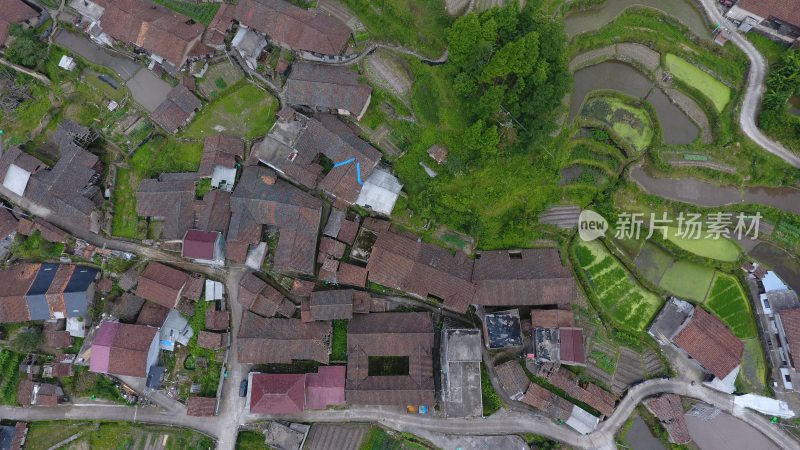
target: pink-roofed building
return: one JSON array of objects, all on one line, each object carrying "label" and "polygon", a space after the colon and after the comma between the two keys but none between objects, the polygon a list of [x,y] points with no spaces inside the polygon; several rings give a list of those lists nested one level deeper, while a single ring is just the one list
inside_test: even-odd
[{"label": "pink-roofed building", "polygon": [[127,324],[106,321],[101,324],[92,342],[89,368],[92,372],[125,376],[146,377],[149,370],[157,361],[159,348],[158,335],[158,328],[148,326]]},{"label": "pink-roofed building", "polygon": [[301,374],[280,374],[250,373],[249,378],[249,387],[247,403],[251,414],[287,414],[298,413],[308,409],[325,409],[329,406],[345,404],[345,388],[346,366],[320,366],[317,373]]},{"label": "pink-roofed building", "polygon": [[221,233],[213,231],[189,230],[184,234],[182,249],[182,257],[193,260],[196,262],[206,264],[216,264],[221,265],[224,263],[223,240]]},{"label": "pink-roofed building", "polygon": [[306,409],[326,409],[328,406],[345,404],[345,390],[346,366],[320,366],[317,373],[307,374],[306,386],[305,403]]}]

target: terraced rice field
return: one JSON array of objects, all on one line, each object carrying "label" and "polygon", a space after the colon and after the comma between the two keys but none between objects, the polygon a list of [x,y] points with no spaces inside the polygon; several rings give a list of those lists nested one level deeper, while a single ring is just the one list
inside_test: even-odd
[{"label": "terraced rice field", "polygon": [[695,263],[681,260],[674,263],[663,275],[659,284],[660,287],[682,298],[698,301],[703,301],[707,294],[714,275],[714,269]]},{"label": "terraced rice field", "polygon": [[724,84],[710,75],[689,62],[673,54],[666,54],[666,66],[673,76],[684,83],[698,90],[708,97],[712,102],[717,110],[721,112],[730,101],[731,93],[729,88]]},{"label": "terraced rice field", "polygon": [[641,152],[650,145],[654,134],[652,122],[648,114],[645,110],[629,104],[621,99],[614,97],[597,96],[588,100],[584,106],[581,115],[587,118],[599,121],[608,126],[624,140],[633,146],[637,151]]},{"label": "terraced rice field", "polygon": [[731,240],[726,238],[714,239],[706,238],[692,239],[688,236],[678,236],[678,228],[670,227],[668,233],[665,237],[677,246],[685,250],[695,254],[701,256],[722,261],[732,262],[737,260],[741,252],[738,246]]},{"label": "terraced rice field", "polygon": [[689,261],[677,260],[671,255],[656,245],[650,242],[645,242],[634,259],[635,264],[643,275],[650,281],[669,292],[681,298],[702,302],[705,299],[714,276],[714,269]]},{"label": "terraced rice field", "polygon": [[743,339],[758,338],[757,331],[750,303],[738,280],[732,276],[718,272],[715,277],[712,288],[705,302],[706,307],[728,325],[737,337]]},{"label": "terraced rice field", "polygon": [[604,245],[599,241],[585,242],[576,242],[575,250],[578,261],[589,281],[589,289],[596,299],[596,307],[603,310],[604,314],[621,327],[638,331],[644,329],[662,305],[663,300],[640,286],[633,277],[615,257],[611,255]]},{"label": "terraced rice field", "polygon": [[661,361],[652,349],[646,349],[641,353],[628,347],[620,345],[608,338],[599,335],[599,330],[592,330],[587,350],[588,352],[586,374],[607,386],[616,394],[621,394],[631,385],[657,375],[663,372],[663,367]]}]

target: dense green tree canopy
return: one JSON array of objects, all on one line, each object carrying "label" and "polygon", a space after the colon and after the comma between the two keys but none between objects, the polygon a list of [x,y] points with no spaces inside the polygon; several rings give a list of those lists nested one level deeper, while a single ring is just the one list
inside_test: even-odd
[{"label": "dense green tree canopy", "polygon": [[[512,146],[528,147],[532,140],[539,138],[547,126],[552,126],[552,114],[566,90],[568,81],[564,56],[564,36],[561,24],[537,13],[535,5],[530,4],[521,10],[515,2],[504,8],[493,8],[480,14],[473,13],[463,16],[455,22],[448,35],[449,42],[450,62],[456,71],[453,88],[469,107],[475,122],[463,136],[463,148],[460,156],[470,161],[486,156],[496,156],[499,150],[489,150],[492,145],[508,148]],[[501,141],[500,136],[515,138]]]},{"label": "dense green tree canopy", "polygon": [[14,41],[5,51],[6,56],[11,62],[28,67],[35,67],[40,61],[44,61],[47,56],[47,48],[39,39],[35,30],[28,28],[24,28],[19,24],[15,24],[11,26],[9,34],[14,37]]}]

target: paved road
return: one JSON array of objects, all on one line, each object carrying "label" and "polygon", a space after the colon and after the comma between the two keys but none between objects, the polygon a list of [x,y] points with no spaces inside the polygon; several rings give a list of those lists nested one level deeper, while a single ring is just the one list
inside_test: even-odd
[{"label": "paved road", "polygon": [[[729,39],[749,57],[750,64],[747,87],[740,115],[740,125],[744,133],[757,144],[769,152],[779,157],[792,166],[800,168],[800,156],[799,156],[763,134],[756,124],[757,115],[760,107],[764,89],[764,82],[767,66],[765,59],[751,43],[741,34],[737,31],[732,31]],[[731,30],[735,29],[732,23],[728,22],[717,7],[715,0],[701,0],[702,6],[711,20]]]},{"label": "paved road", "polygon": [[[523,432],[535,433],[560,441],[577,448],[598,449],[615,449],[614,437],[639,402],[648,397],[662,393],[672,393],[701,400],[749,423],[782,449],[800,450],[800,445],[791,437],[759,414],[734,406],[732,396],[698,385],[667,379],[648,380],[633,387],[617,407],[614,414],[601,424],[595,432],[587,435],[581,435],[571,429],[545,418],[515,411],[511,411],[487,418],[469,419],[445,419],[420,415],[408,414],[385,408],[363,408],[355,407],[345,410],[309,411],[297,415],[259,416],[241,415],[240,425],[251,424],[271,418],[309,422],[377,422],[390,428],[402,431],[425,430],[438,433],[468,435],[499,435]],[[53,408],[32,408],[0,407],[0,418],[31,421],[64,418],[75,420],[112,420],[170,424],[194,429],[220,439],[218,448],[227,449],[234,448],[235,442],[229,441],[228,435],[234,435],[235,429],[226,417],[197,418],[163,412],[154,408],[135,409],[127,407],[87,405],[83,406],[61,406]]]},{"label": "paved road", "polygon": [[0,419],[27,421],[58,420],[100,420],[149,423],[170,425],[188,428],[204,433],[212,437],[218,437],[218,420],[214,418],[200,418],[167,412],[155,407],[137,408],[121,405],[92,405],[62,405],[54,407],[37,407],[25,408],[0,406]]},{"label": "paved road", "polygon": [[84,36],[75,34],[64,30],[57,31],[54,39],[55,43],[68,49],[74,52],[93,63],[107,67],[111,69],[125,81],[127,81],[133,77],[136,72],[143,68],[141,64],[131,59],[117,54],[106,48],[101,47]]}]

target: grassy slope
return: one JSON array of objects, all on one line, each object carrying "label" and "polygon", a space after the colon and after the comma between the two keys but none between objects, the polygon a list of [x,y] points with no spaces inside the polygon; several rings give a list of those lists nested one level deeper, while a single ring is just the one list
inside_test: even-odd
[{"label": "grassy slope", "polygon": [[784,43],[774,41],[762,35],[755,31],[744,34],[745,36],[759,51],[767,60],[771,64],[778,60],[783,53],[789,46]]},{"label": "grassy slope", "polygon": [[225,128],[225,133],[251,140],[266,134],[274,122],[278,104],[277,100],[268,93],[251,84],[245,84],[217,99],[201,111],[182,135],[188,138],[202,139],[216,133],[214,126],[221,126]]},{"label": "grassy slope", "polygon": [[136,151],[129,161],[129,169],[123,168],[119,170],[114,195],[114,218],[112,224],[112,235],[133,238],[142,238],[142,233],[136,211],[136,199],[135,194],[142,179],[153,178],[164,172],[193,172],[198,170],[202,151],[202,144],[198,142],[182,142],[161,136],[156,136]]},{"label": "grassy slope", "polygon": [[438,58],[446,48],[446,32],[452,20],[445,13],[443,1],[437,0],[344,0],[343,3],[351,9],[365,25],[373,40],[397,43],[416,49],[426,56],[433,58]]}]

